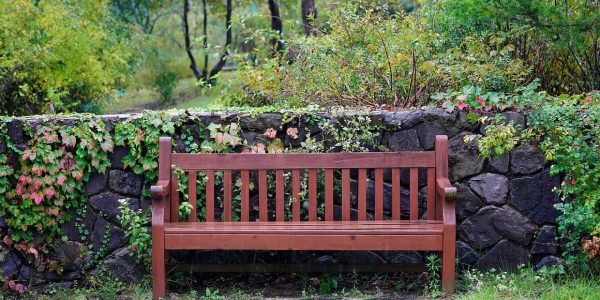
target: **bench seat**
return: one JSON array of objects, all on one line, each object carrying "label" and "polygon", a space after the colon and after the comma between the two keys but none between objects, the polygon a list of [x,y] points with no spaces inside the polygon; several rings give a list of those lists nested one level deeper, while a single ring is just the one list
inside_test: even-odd
[{"label": "bench seat", "polygon": [[386,221],[320,221],[296,223],[286,222],[230,222],[208,223],[191,222],[169,223],[164,225],[165,249],[191,249],[246,250],[392,250],[400,248],[408,250],[424,250],[433,251],[442,250],[443,223],[439,221],[406,221],[388,220]]}]

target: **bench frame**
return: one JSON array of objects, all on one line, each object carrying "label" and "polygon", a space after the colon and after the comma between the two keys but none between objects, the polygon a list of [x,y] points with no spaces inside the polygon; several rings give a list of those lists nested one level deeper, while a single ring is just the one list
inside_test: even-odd
[{"label": "bench frame", "polygon": [[[169,251],[181,249],[207,250],[211,249],[246,250],[426,250],[442,252],[442,264],[441,281],[443,292],[454,293],[456,234],[455,203],[457,192],[448,179],[448,137],[437,135],[435,142],[435,151],[420,152],[371,153],[302,154],[186,154],[172,153],[172,138],[162,137],[159,141],[159,167],[157,184],[151,187],[152,207],[152,259],[153,299],[165,298],[166,286],[166,274],[165,265]],[[224,219],[231,220],[231,170],[259,170],[259,192],[260,220],[267,220],[266,170],[277,170],[277,220],[248,223],[248,191],[242,192],[242,210],[247,216],[240,222],[214,222],[214,199],[207,199],[207,211],[212,212],[212,217],[207,217],[207,222],[187,223],[178,223],[178,204],[177,179],[171,170],[173,165],[189,170],[196,177],[196,171],[210,170],[214,182],[214,170],[224,170],[225,210]],[[309,221],[299,221],[299,200],[293,203],[293,221],[283,221],[283,188],[278,184],[284,180],[281,169],[292,170],[292,178],[298,178],[299,170],[308,169],[309,191]],[[375,220],[367,221],[365,214],[365,203],[366,185],[359,185],[359,221],[350,220],[350,168],[359,168],[359,182],[365,182],[366,168],[375,168]],[[410,176],[411,220],[400,220],[400,199],[399,194],[400,177],[399,168],[411,168]],[[394,185],[392,204],[394,212],[391,220],[383,220],[383,188],[376,188],[383,185],[383,172],[381,168],[397,168],[391,176],[398,181]],[[316,221],[316,173],[314,169],[326,169],[326,221]],[[418,181],[418,167],[427,167],[428,198],[427,203],[427,217],[430,221],[418,220],[417,197]],[[333,173],[332,169],[342,169],[342,221],[333,221]],[[193,206],[190,220],[196,220],[196,193],[190,193],[190,202]],[[343,231],[338,234],[326,230],[327,226],[345,226]],[[299,180],[292,179],[294,194],[299,192]],[[196,190],[196,180],[189,180],[190,190]],[[242,181],[248,186],[248,172],[242,175]],[[302,160],[290,159],[290,155],[302,156]],[[214,193],[214,184],[207,192]],[[200,230],[195,224],[203,224]]]}]

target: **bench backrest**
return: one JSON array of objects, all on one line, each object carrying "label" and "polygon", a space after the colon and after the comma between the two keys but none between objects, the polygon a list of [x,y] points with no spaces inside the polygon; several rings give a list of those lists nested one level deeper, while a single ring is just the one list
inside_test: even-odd
[{"label": "bench backrest", "polygon": [[[185,172],[187,187],[182,189],[192,207],[188,221],[198,221],[196,205],[197,201],[204,206],[202,220],[210,222],[239,220],[244,221],[324,221],[382,220],[390,218],[394,220],[406,219],[417,220],[423,217],[418,211],[426,211],[427,220],[440,219],[441,204],[436,202],[435,178],[447,177],[448,147],[446,136],[436,136],[435,151],[404,152],[338,153],[304,154],[293,153],[279,154],[194,154],[172,153],[171,138],[160,138],[159,180],[171,180],[170,207],[166,222],[178,222],[180,198],[177,172],[173,172],[173,166]],[[419,180],[426,194],[426,198],[419,206]],[[206,184],[204,192],[198,191],[197,179]],[[384,216],[384,206],[392,212],[390,216]],[[384,186],[384,177],[391,185]],[[333,203],[341,203],[341,213],[339,207]],[[391,191],[391,197],[384,196]],[[372,177],[374,181],[367,182]]]}]

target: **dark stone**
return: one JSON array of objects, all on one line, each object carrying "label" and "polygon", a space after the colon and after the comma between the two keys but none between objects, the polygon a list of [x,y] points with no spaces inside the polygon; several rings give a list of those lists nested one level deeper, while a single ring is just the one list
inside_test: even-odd
[{"label": "dark stone", "polygon": [[385,260],[381,256],[374,252],[368,251],[341,251],[338,257],[338,262],[342,264],[378,264],[385,263]]},{"label": "dark stone", "polygon": [[7,133],[12,143],[17,144],[23,144],[25,143],[24,134],[24,129],[22,121],[18,119],[13,119],[12,121],[7,124]]},{"label": "dark stone", "polygon": [[[410,195],[409,190],[405,188],[401,188],[400,205],[402,218],[409,218],[410,214]],[[384,182],[383,187],[383,207],[384,211],[387,215],[391,215],[392,207],[392,186],[389,184]],[[373,212],[375,209],[375,183],[371,180],[367,180],[367,198],[366,196],[367,211]],[[419,212],[419,216],[423,215],[426,211],[426,195],[422,192],[420,192],[418,198]],[[355,190],[353,194],[357,195]],[[351,188],[356,189],[354,186]]]},{"label": "dark stone", "polygon": [[80,231],[78,227],[85,227],[81,229],[85,229],[90,233],[93,231],[93,227],[96,221],[96,216],[91,208],[86,206],[85,215],[82,217],[78,215],[74,209],[70,209],[67,213],[71,216],[71,220],[63,224],[62,227],[63,232],[68,239],[72,241],[82,241],[82,236]]},{"label": "dark stone", "polygon": [[423,112],[420,110],[407,110],[409,111],[388,112],[385,116],[385,122],[390,125],[395,126],[400,126],[400,128],[408,128],[413,127],[419,123],[423,121]]},{"label": "dark stone", "polygon": [[384,251],[379,254],[384,258],[387,263],[398,264],[419,264],[423,263],[423,257],[421,253],[417,251]]},{"label": "dark stone", "polygon": [[129,150],[127,147],[123,146],[116,146],[113,152],[108,155],[111,162],[111,168],[118,169],[124,169],[124,166],[122,160],[125,156],[129,155]]},{"label": "dark stone", "polygon": [[[91,240],[93,245],[93,251],[96,253],[100,251],[104,243],[106,243],[106,251],[104,254],[110,253],[121,247],[122,247],[128,243],[128,239],[126,238],[123,230],[114,226],[110,224],[102,217],[98,217],[94,226],[94,230],[92,234]],[[105,242],[105,233],[107,229],[109,232],[109,238],[107,242]]]},{"label": "dark stone", "polygon": [[416,130],[412,129],[408,130],[405,130],[397,132],[393,134],[389,137],[388,144],[389,149],[393,151],[418,151],[422,150],[419,144],[419,139],[418,139]]},{"label": "dark stone", "polygon": [[456,243],[456,251],[458,262],[458,266],[462,268],[466,268],[467,267],[476,265],[479,258],[479,254],[474,250],[466,243],[462,241],[458,240]]},{"label": "dark stone", "polygon": [[6,144],[6,142],[2,140],[1,142],[0,140],[0,153],[5,153],[7,149]]},{"label": "dark stone", "polygon": [[90,196],[98,193],[105,189],[107,180],[107,174],[106,174],[95,172],[90,175],[88,182],[84,184],[85,195]]},{"label": "dark stone", "polygon": [[464,111],[459,111],[457,120],[456,121],[456,127],[461,130],[465,131],[469,131],[473,132],[477,129],[478,123],[472,123],[467,120],[467,118],[468,112]]},{"label": "dark stone", "polygon": [[261,132],[264,132],[267,128],[272,128],[276,130],[281,130],[282,117],[281,114],[271,113],[264,113],[256,117],[252,117],[248,116],[241,117],[239,122],[241,127],[245,129],[254,130]]},{"label": "dark stone", "polygon": [[502,240],[497,244],[479,260],[478,265],[479,269],[483,271],[488,271],[493,268],[497,271],[505,271],[512,272],[516,271],[519,266],[528,264],[529,260],[529,254],[524,248],[506,240]]},{"label": "dark stone", "polygon": [[505,122],[508,123],[512,122],[514,125],[518,125],[522,128],[524,128],[526,124],[526,122],[525,115],[521,112],[508,111],[506,112],[501,113],[503,114],[501,115],[505,117]]},{"label": "dark stone", "polygon": [[[409,187],[410,183],[410,169],[408,168],[402,168],[400,172],[401,182],[403,186]],[[419,168],[418,173],[418,186],[421,187],[425,186],[427,183],[427,170],[424,168]],[[391,177],[391,170],[389,173]]]},{"label": "dark stone", "polygon": [[441,108],[432,108],[426,109],[423,113],[424,119],[427,121],[444,125],[445,126],[451,126],[455,121],[458,115],[457,111],[455,109],[453,112],[449,113],[445,110]]},{"label": "dark stone", "polygon": [[480,156],[476,148],[475,140],[467,145],[463,139],[466,136],[472,134],[465,132],[456,136],[449,141],[449,176],[451,181],[454,182],[467,177],[480,173],[483,168],[484,160]]},{"label": "dark stone", "polygon": [[287,127],[290,128],[297,128],[298,132],[298,135],[296,139],[292,137],[287,134],[287,129],[286,129],[284,141],[284,145],[288,147],[299,147],[306,139],[306,132],[305,128],[301,127]]},{"label": "dark stone", "polygon": [[0,247],[0,268],[2,272],[3,278],[10,277],[18,273],[22,263],[20,258],[19,258],[18,254],[11,250],[6,249],[7,246],[1,246],[5,248],[3,251]]},{"label": "dark stone", "polygon": [[457,220],[461,221],[476,212],[482,206],[482,201],[465,185],[458,183],[453,184],[457,189],[456,214]]},{"label": "dark stone", "polygon": [[132,172],[125,171],[121,170],[111,170],[109,174],[109,186],[112,191],[122,194],[134,196],[140,196],[142,191],[143,177]]},{"label": "dark stone", "polygon": [[545,170],[536,175],[518,178],[511,180],[510,204],[525,214],[537,224],[551,223],[555,224],[559,213],[553,206],[559,202],[559,196],[552,192],[553,188],[560,185],[560,181],[558,177],[551,177],[548,170]]},{"label": "dark stone", "polygon": [[89,203],[92,207],[101,212],[109,219],[116,223],[119,223],[118,217],[121,213],[121,210],[119,209],[120,201],[121,200],[127,201],[131,210],[138,211],[138,201],[135,199],[127,198],[111,192],[104,192],[91,197],[90,196]]},{"label": "dark stone", "polygon": [[509,181],[507,177],[499,174],[489,173],[485,173],[472,178],[469,181],[469,185],[472,190],[481,197],[482,197],[487,204],[498,205],[505,204],[508,192]]},{"label": "dark stone", "polygon": [[461,239],[476,249],[483,249],[493,245],[502,239],[502,237],[494,226],[493,219],[497,212],[498,208],[491,206],[483,208],[474,215],[465,220],[462,224],[458,226],[458,233]]},{"label": "dark stone", "polygon": [[546,256],[541,259],[533,268],[534,271],[537,271],[545,267],[551,267],[564,264],[564,260],[558,257],[554,256]]},{"label": "dark stone", "polygon": [[497,210],[492,219],[494,226],[499,233],[505,237],[523,246],[528,245],[534,235],[534,233],[537,228],[535,225],[519,212],[507,205]]},{"label": "dark stone", "polygon": [[259,134],[255,132],[249,131],[250,132],[246,132],[243,134],[245,141],[246,139],[247,145],[254,145],[256,137],[260,135]]},{"label": "dark stone", "polygon": [[556,239],[557,235],[557,231],[556,226],[546,225],[540,229],[536,238],[533,242],[531,250],[531,254],[556,254],[558,249],[558,242]]},{"label": "dark stone", "polygon": [[140,281],[146,273],[144,266],[136,262],[134,257],[131,254],[133,253],[126,247],[125,247],[118,250],[106,258],[102,265],[105,269],[109,271],[113,278],[125,283],[130,283]]},{"label": "dark stone", "polygon": [[497,158],[494,158],[490,157],[487,161],[486,170],[497,173],[507,173],[509,169],[510,156],[509,153],[506,153]]},{"label": "dark stone", "polygon": [[436,123],[425,122],[418,125],[416,129],[419,140],[420,145],[422,146],[424,150],[430,150],[434,148],[435,144],[435,135],[447,135],[448,133],[447,129],[443,126]]},{"label": "dark stone", "polygon": [[7,229],[8,227],[5,221],[5,216],[0,216],[0,230]]},{"label": "dark stone", "polygon": [[540,170],[544,167],[545,159],[544,155],[536,146],[528,144],[522,144],[514,150],[511,156],[511,169],[514,174],[529,174],[534,173]]}]

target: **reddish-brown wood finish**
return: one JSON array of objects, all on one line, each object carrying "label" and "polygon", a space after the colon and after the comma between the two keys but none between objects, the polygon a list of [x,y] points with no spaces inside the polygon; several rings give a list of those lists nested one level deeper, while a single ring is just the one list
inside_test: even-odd
[{"label": "reddish-brown wood finish", "polygon": [[209,222],[214,222],[214,186],[215,176],[214,171],[210,170],[206,170],[208,171],[205,171],[206,181],[206,205],[205,203],[206,211],[206,221]]},{"label": "reddish-brown wood finish", "polygon": [[192,170],[192,169],[201,170],[205,169],[220,170],[228,169],[233,170],[257,170],[298,169],[304,170],[311,169],[333,169],[356,168],[381,168],[404,167],[435,167],[435,152],[396,152],[394,153],[331,153],[309,154],[290,153],[282,154],[193,154],[172,153],[171,158],[171,163],[178,166],[185,166],[185,169]]},{"label": "reddish-brown wood finish", "polygon": [[190,171],[188,174],[188,180],[189,178],[188,187],[189,191],[188,192],[189,195],[188,200],[192,207],[192,209],[188,219],[191,222],[195,222],[197,218],[197,172],[195,171]]},{"label": "reddish-brown wood finish", "polygon": [[266,170],[258,170],[259,190],[259,222],[268,222],[268,208],[267,185],[268,187],[267,178],[267,174]]},{"label": "reddish-brown wood finish", "polygon": [[333,169],[326,169],[325,172],[325,220],[328,221],[333,221],[334,217],[333,206],[334,199],[333,201],[333,193],[334,187],[333,189],[334,182]]},{"label": "reddish-brown wood finish", "polygon": [[277,170],[276,173],[276,221],[279,222],[283,222],[285,217],[284,210],[285,212],[284,200],[285,188],[284,175],[283,170]]},{"label": "reddish-brown wood finish", "polygon": [[247,170],[242,170],[241,173],[241,181],[242,185],[241,192],[241,214],[240,218],[242,222],[246,222],[249,221],[249,184],[250,186],[249,179],[249,171]]},{"label": "reddish-brown wood finish", "polygon": [[223,221],[227,221],[227,222],[232,220],[232,174],[231,170],[225,170],[223,173],[223,186],[224,204],[223,217]]},{"label": "reddish-brown wood finish", "polygon": [[292,220],[298,222],[296,221],[300,221],[300,200],[299,196],[301,184],[300,183],[300,171],[298,170],[292,170]]},{"label": "reddish-brown wood finish", "polygon": [[350,199],[350,170],[348,169],[342,169],[342,220],[345,221],[349,221],[350,219],[350,213],[351,209],[350,204],[351,206]]},{"label": "reddish-brown wood finish", "polygon": [[367,170],[365,169],[359,169],[358,184],[358,219],[359,221],[363,221],[367,219],[366,214],[366,190]]},{"label": "reddish-brown wood finish", "polygon": [[308,172],[308,194],[309,198],[308,215],[308,221],[317,221],[317,169],[309,169]]},{"label": "reddish-brown wood finish", "polygon": [[416,168],[410,168],[410,180],[409,184],[410,194],[410,219],[412,220],[416,220],[419,218],[418,213],[418,169]]},{"label": "reddish-brown wood finish", "polygon": [[170,195],[171,195],[170,208],[170,222],[179,222],[179,198],[178,185],[179,187],[178,181],[179,177],[174,171],[171,175],[171,185],[170,183],[171,188]]},{"label": "reddish-brown wood finish", "polygon": [[[159,176],[157,185],[151,187],[152,201],[152,246],[153,298],[165,297],[166,289],[165,262],[168,252],[174,250],[204,250],[217,249],[240,250],[401,250],[442,251],[442,289],[451,293],[454,289],[456,227],[455,210],[456,191],[448,179],[448,142],[446,136],[436,136],[435,151],[423,152],[375,153],[283,154],[182,154],[172,153],[171,138],[161,138],[159,142]],[[189,200],[194,206],[188,222],[178,222],[179,196],[176,173],[171,171],[172,164],[189,173]],[[206,222],[197,222],[196,193],[198,170],[206,175]],[[419,168],[427,169],[427,220],[419,220],[418,193]],[[401,168],[410,168],[409,197],[409,220],[401,220]],[[223,222],[214,222],[215,170],[223,173]],[[258,171],[258,222],[250,222],[250,171]],[[241,183],[241,222],[233,222],[233,172],[239,171]],[[391,220],[384,220],[384,169],[391,169]],[[374,169],[374,220],[367,219],[367,169]],[[341,170],[341,220],[334,220],[334,190],[336,170]],[[274,170],[275,188],[274,222],[269,222],[268,178],[267,173]],[[351,220],[352,169],[357,169],[358,220]],[[318,220],[317,211],[319,200],[318,169],[324,171],[324,220]],[[305,220],[301,220],[301,193],[303,178],[305,176],[308,202]],[[291,171],[290,190],[285,183],[286,169]],[[285,207],[291,203],[291,220],[286,220]],[[285,193],[290,193],[291,198],[285,203]]]},{"label": "reddish-brown wood finish", "polygon": [[401,220],[401,193],[400,168],[393,168],[391,176],[392,184],[392,220]]},{"label": "reddish-brown wood finish", "polygon": [[383,169],[375,169],[375,220],[382,220],[383,218]]}]

